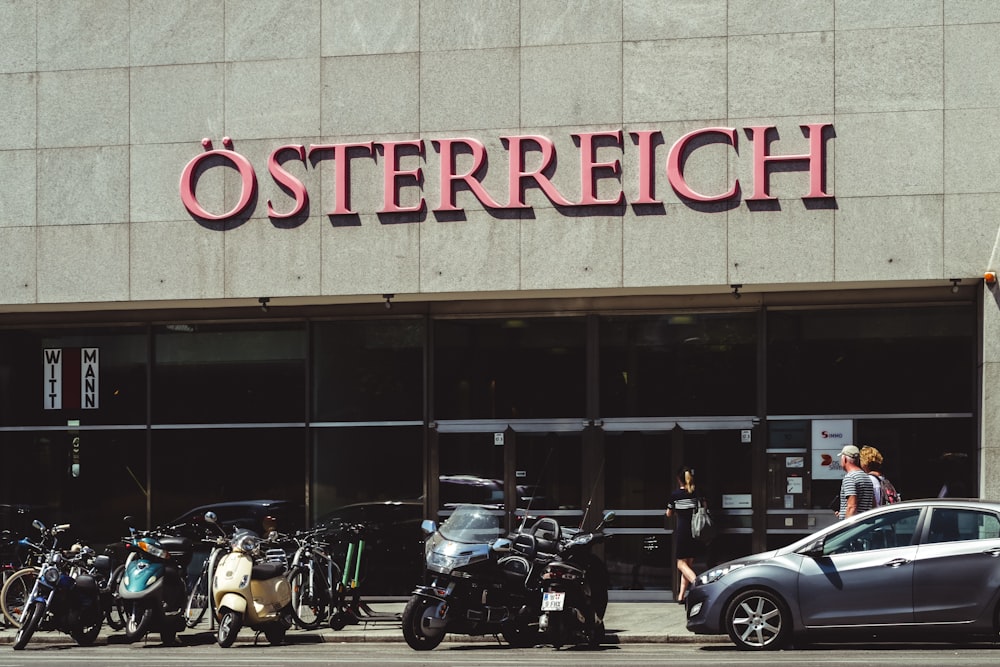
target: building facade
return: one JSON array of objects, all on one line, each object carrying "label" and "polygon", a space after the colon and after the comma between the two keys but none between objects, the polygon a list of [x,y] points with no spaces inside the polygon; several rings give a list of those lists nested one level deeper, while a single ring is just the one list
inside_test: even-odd
[{"label": "building facade", "polygon": [[464,500],[495,503],[509,514],[551,513],[576,524],[610,508],[619,514],[606,553],[615,586],[631,597],[668,595],[673,563],[663,508],[680,464],[691,465],[724,526],[707,562],[789,542],[830,521],[840,474],[831,464],[843,443],[875,445],[902,496],[1000,495],[999,294],[983,277],[998,268],[1000,47],[1000,6],[966,0],[773,0],[497,0],[492,2],[327,0],[7,0],[0,3],[0,100],[6,121],[0,129],[0,456],[0,500],[67,511],[99,540],[118,535],[121,514],[141,514],[153,525],[207,502],[270,497],[302,501],[307,522],[345,504],[417,499],[431,518]]}]

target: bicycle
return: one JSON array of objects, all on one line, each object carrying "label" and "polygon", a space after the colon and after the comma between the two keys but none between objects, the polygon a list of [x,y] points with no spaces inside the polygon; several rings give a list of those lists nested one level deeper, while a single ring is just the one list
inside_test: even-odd
[{"label": "bicycle", "polygon": [[230,551],[229,539],[220,536],[212,538],[207,537],[202,538],[202,542],[211,546],[210,551],[203,564],[199,575],[189,589],[188,597],[185,609],[185,623],[188,628],[194,628],[200,623],[209,609],[214,607],[211,591],[216,566],[223,556]]},{"label": "bicycle", "polygon": [[17,563],[11,562],[3,565],[3,584],[0,588],[0,611],[3,617],[5,625],[16,629],[20,627],[20,618],[29,594],[34,586],[35,580],[40,569],[40,562],[44,559],[46,551],[44,541],[38,544],[32,543],[27,537],[16,541],[8,537],[9,546],[19,545],[28,549],[28,555]]},{"label": "bicycle", "polygon": [[290,584],[292,593],[292,618],[296,626],[305,630],[317,629],[332,614],[334,587],[338,585],[341,579],[341,571],[329,551],[329,544],[320,537],[320,530],[315,529],[310,531],[300,531],[289,537],[298,545],[291,559],[291,565],[286,576]]}]

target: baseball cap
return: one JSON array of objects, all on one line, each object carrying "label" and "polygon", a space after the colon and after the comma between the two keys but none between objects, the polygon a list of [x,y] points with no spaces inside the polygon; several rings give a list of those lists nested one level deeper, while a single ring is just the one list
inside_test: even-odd
[{"label": "baseball cap", "polygon": [[860,451],[857,446],[851,445],[845,445],[838,456],[845,456],[852,459],[857,459],[860,455]]}]

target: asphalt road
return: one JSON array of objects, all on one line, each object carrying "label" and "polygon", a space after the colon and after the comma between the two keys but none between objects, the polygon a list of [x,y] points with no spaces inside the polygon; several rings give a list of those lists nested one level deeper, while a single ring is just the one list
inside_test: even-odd
[{"label": "asphalt road", "polygon": [[599,665],[603,667],[642,665],[741,667],[760,665],[843,665],[851,667],[897,665],[909,667],[993,667],[1000,658],[1000,647],[987,644],[946,645],[814,646],[804,650],[757,653],[742,652],[723,644],[642,644],[608,645],[595,650],[579,649],[554,650],[550,647],[514,649],[489,643],[445,644],[430,652],[416,652],[399,643],[368,644],[297,641],[283,646],[239,644],[229,649],[221,649],[208,641],[167,648],[157,643],[137,644],[110,644],[84,648],[69,642],[30,645],[23,651],[15,652],[8,646],[0,647],[0,666],[97,666],[141,664],[145,667],[175,667],[179,665],[257,666],[264,665],[447,665],[456,667],[502,665]]}]

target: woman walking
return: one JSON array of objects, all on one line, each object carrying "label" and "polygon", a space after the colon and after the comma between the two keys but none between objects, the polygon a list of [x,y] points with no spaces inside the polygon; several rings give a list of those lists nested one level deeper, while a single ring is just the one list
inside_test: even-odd
[{"label": "woman walking", "polygon": [[693,469],[683,465],[677,473],[678,488],[673,491],[668,502],[666,512],[667,518],[676,517],[674,532],[674,546],[677,570],[681,575],[677,601],[683,604],[689,585],[694,582],[696,576],[693,567],[694,559],[702,554],[702,544],[691,535],[691,520],[699,502],[695,492],[695,477]]}]

